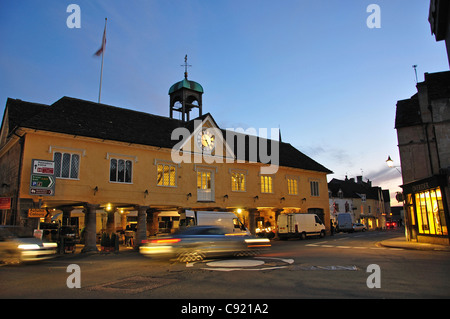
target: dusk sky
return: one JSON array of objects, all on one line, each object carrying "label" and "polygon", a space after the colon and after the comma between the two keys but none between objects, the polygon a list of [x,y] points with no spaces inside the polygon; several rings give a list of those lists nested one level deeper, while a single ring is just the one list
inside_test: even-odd
[{"label": "dusk sky", "polygon": [[[417,65],[418,80],[423,82],[424,74],[449,70],[444,42],[435,42],[428,21],[429,0],[279,0],[235,0],[55,1],[1,0],[0,5],[0,111],[2,115],[8,97],[39,103],[50,104],[65,96],[94,101],[98,100],[101,58],[93,55],[100,48],[106,17],[107,25],[101,103],[164,116],[169,116],[169,87],[183,78],[184,56],[188,54],[189,79],[199,82],[204,87],[203,112],[211,114],[221,128],[281,128],[282,139],[334,172],[327,179],[363,176],[375,185],[390,189],[392,196],[402,183],[400,173],[385,164],[388,154],[400,166],[394,121],[397,100],[410,98],[417,91],[413,65]],[[373,13],[366,10],[370,4],[377,4],[381,10],[380,28],[369,28],[365,20]],[[66,8],[72,3],[80,7],[80,28],[69,28],[65,22],[71,14]],[[394,199],[390,205],[399,205]]]}]

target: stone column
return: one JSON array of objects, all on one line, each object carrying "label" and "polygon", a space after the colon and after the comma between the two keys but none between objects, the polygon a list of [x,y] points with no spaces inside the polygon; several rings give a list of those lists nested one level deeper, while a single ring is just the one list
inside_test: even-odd
[{"label": "stone column", "polygon": [[70,224],[71,212],[74,209],[71,207],[63,207],[62,210],[62,225],[68,225]]},{"label": "stone column", "polygon": [[99,207],[99,205],[91,204],[85,204],[85,229],[84,233],[85,245],[82,251],[83,253],[93,251],[97,252],[98,250],[96,244],[96,211]]},{"label": "stone column", "polygon": [[135,243],[135,247],[137,247],[140,245],[141,241],[147,239],[147,233],[146,235],[147,227],[147,210],[150,208],[147,206],[135,206],[138,211],[138,218],[136,236]]},{"label": "stone column", "polygon": [[249,230],[252,235],[256,235],[256,219],[258,211],[258,209],[250,208],[249,210],[248,208],[249,216],[248,224],[249,226]]}]

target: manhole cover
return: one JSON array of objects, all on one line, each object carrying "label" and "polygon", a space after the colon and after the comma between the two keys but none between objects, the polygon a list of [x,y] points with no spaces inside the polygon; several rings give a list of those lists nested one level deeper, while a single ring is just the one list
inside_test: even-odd
[{"label": "manhole cover", "polygon": [[134,277],[129,277],[115,281],[99,285],[88,287],[88,290],[97,291],[107,291],[112,292],[131,293],[131,294],[143,292],[144,291],[153,289],[170,284],[176,281],[175,279],[158,278],[141,276],[132,276]]},{"label": "manhole cover", "polygon": [[210,267],[223,267],[227,268],[240,267],[254,267],[259,266],[264,264],[266,262],[259,260],[223,260],[219,261],[209,262],[206,265]]}]

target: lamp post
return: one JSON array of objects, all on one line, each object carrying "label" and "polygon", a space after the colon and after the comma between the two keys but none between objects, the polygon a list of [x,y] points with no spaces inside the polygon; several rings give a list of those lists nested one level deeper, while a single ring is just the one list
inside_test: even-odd
[{"label": "lamp post", "polygon": [[388,166],[388,167],[393,168],[394,168],[401,174],[402,174],[400,170],[397,168],[400,166],[396,166],[395,167],[394,162],[388,154],[388,157],[386,161],[386,162]]}]

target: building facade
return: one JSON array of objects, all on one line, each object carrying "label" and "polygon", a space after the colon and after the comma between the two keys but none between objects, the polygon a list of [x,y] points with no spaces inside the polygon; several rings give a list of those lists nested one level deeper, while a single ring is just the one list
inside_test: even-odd
[{"label": "building facade", "polygon": [[403,181],[403,195],[404,199],[407,239],[420,242],[427,242],[445,244],[449,244],[449,236],[448,232],[450,195],[449,191],[450,145],[450,72],[425,73],[425,80],[417,85],[417,93],[409,99],[397,101],[397,105],[395,126],[397,133]]},{"label": "building facade", "polygon": [[[317,213],[329,228],[329,214],[327,176],[331,171],[286,143],[219,128],[211,114],[202,114],[202,85],[187,79],[187,73],[184,80],[176,83],[169,90],[170,117],[165,117],[68,97],[64,97],[49,106],[13,99],[7,100],[0,136],[0,198],[10,199],[10,205],[1,210],[1,223],[21,225],[38,228],[39,222],[59,219],[61,223],[75,225],[84,232],[85,244],[84,251],[96,250],[96,242],[103,231],[122,231],[128,226],[135,226],[137,241],[160,232],[173,230],[186,210],[214,210],[235,212],[253,234],[262,225],[275,227],[278,214],[290,212],[306,213],[311,212]],[[35,160],[53,163],[53,178],[46,179],[54,188],[44,191],[35,185],[47,187],[41,176],[35,177]],[[29,214],[32,208],[44,209],[46,214],[37,219]],[[190,112],[198,108],[198,116],[190,118]],[[181,112],[181,119],[174,119],[174,112]]]},{"label": "building facade", "polygon": [[336,220],[339,213],[350,213],[354,222],[364,223],[368,230],[385,229],[386,218],[390,217],[390,199],[388,190],[383,190],[379,187],[373,186],[370,181],[364,182],[362,176],[357,176],[356,181],[355,178],[345,178],[345,180],[333,179],[328,183],[330,211],[330,215],[333,220]]}]

